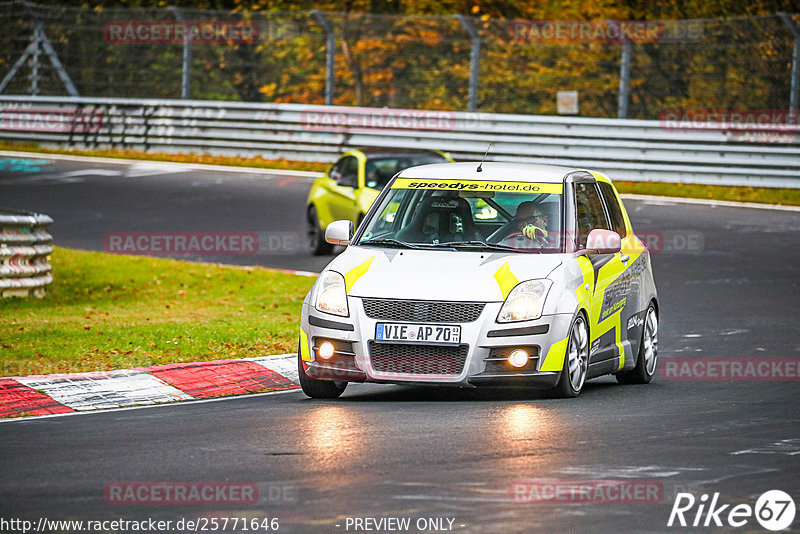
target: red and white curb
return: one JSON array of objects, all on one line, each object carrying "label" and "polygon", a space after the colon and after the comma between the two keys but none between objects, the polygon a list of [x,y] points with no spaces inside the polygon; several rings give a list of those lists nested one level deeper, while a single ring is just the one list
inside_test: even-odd
[{"label": "red and white curb", "polygon": [[294,389],[298,388],[297,354],[285,354],[243,359],[171,364],[144,368],[82,373],[0,378],[0,417],[54,414],[156,404],[241,394]]}]

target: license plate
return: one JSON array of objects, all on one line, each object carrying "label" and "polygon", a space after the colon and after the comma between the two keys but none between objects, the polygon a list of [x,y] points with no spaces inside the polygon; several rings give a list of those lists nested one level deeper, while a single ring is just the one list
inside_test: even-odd
[{"label": "license plate", "polygon": [[414,342],[430,344],[460,344],[460,339],[461,327],[457,325],[410,324],[406,323],[377,323],[375,341],[391,341]]}]

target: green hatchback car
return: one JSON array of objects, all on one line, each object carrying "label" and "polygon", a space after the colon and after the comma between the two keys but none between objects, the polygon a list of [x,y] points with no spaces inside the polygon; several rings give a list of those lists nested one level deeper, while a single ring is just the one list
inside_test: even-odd
[{"label": "green hatchback car", "polygon": [[330,254],[333,246],[326,242],[324,237],[326,226],[336,220],[351,220],[356,228],[383,188],[395,174],[407,168],[419,165],[435,163],[452,162],[452,158],[443,152],[431,150],[409,149],[362,148],[345,152],[325,175],[315,180],[309,193],[307,205],[308,239],[311,252],[316,255]]}]

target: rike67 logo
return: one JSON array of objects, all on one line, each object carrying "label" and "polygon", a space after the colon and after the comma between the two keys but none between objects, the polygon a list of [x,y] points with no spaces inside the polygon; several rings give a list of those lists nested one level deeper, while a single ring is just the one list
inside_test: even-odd
[{"label": "rike67 logo", "polygon": [[795,518],[796,510],[795,502],[788,494],[780,490],[771,490],[762,494],[757,500],[754,507],[748,504],[739,504],[732,506],[728,504],[719,504],[719,492],[714,493],[709,501],[709,494],[704,494],[698,499],[690,493],[678,493],[671,511],[667,526],[696,527],[721,527],[725,526],[737,528],[748,525],[754,517],[762,528],[772,531],[779,531],[790,527]]}]

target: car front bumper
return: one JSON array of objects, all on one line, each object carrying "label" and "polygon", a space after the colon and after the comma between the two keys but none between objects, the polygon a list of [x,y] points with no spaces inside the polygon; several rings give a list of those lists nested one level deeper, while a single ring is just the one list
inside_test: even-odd
[{"label": "car front bumper", "polygon": [[[439,321],[402,320],[371,317],[367,315],[362,298],[349,296],[350,317],[339,317],[323,313],[304,302],[300,324],[308,343],[308,351],[304,361],[305,373],[312,378],[337,381],[418,384],[468,387],[483,386],[551,387],[556,385],[563,367],[563,346],[573,317],[567,314],[547,315],[537,320],[503,324],[495,321],[503,302],[486,302],[477,319],[468,322],[454,323]],[[376,324],[380,322],[447,324],[461,325],[461,344],[447,346],[392,342],[375,342]],[[507,355],[515,348],[524,348],[531,356],[526,366],[515,368],[507,362]],[[335,349],[333,357],[326,360],[319,357],[317,348],[325,339],[333,342]]]}]

